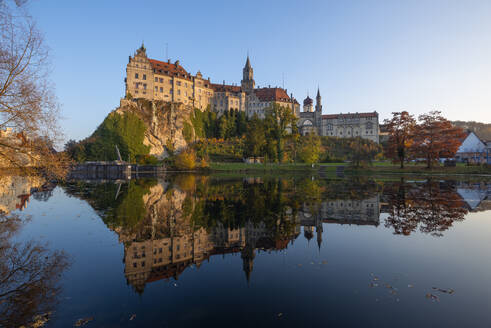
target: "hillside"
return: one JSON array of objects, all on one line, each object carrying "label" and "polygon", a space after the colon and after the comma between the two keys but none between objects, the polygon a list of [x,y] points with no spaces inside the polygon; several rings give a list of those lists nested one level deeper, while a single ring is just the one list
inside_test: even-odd
[{"label": "hillside", "polygon": [[191,117],[194,110],[191,106],[184,105],[180,103],[172,103],[160,101],[150,101],[143,99],[136,99],[130,100],[122,99],[119,107],[111,112],[91,136],[79,142],[72,141],[64,147],[71,157],[78,162],[100,160],[117,160],[116,147],[117,144],[123,159],[136,160],[140,162],[153,161],[167,157],[169,151],[179,151],[187,146],[187,140],[191,140],[195,134],[191,121]]},{"label": "hillside", "polygon": [[453,121],[452,123],[455,125],[464,129],[472,131],[482,139],[482,140],[487,141],[491,141],[491,124],[472,121]]}]

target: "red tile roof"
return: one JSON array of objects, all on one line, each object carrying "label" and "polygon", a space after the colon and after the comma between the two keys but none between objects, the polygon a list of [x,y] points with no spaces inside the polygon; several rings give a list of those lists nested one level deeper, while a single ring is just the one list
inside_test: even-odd
[{"label": "red tile roof", "polygon": [[159,73],[164,75],[177,77],[189,80],[191,80],[191,76],[181,65],[164,62],[152,59],[149,59],[149,61],[154,71],[154,72]]},{"label": "red tile roof", "polygon": [[258,88],[260,89],[255,89],[254,91],[259,100],[264,102],[265,101],[271,101],[288,102],[292,101],[284,89],[280,88]]},{"label": "red tile roof", "polygon": [[228,85],[220,84],[213,84],[212,82],[211,87],[215,92],[234,92],[236,93],[241,92],[241,87],[239,86]]},{"label": "red tile roof", "polygon": [[375,112],[366,112],[364,113],[356,113],[338,114],[334,114],[322,115],[322,119],[332,119],[347,118],[345,119],[354,118],[360,118],[373,117],[377,117],[379,113]]}]

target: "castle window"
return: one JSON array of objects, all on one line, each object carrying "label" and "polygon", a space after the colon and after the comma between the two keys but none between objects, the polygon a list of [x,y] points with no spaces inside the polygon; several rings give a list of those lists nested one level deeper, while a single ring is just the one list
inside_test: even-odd
[{"label": "castle window", "polygon": [[163,87],[160,87],[160,93],[163,93]]},{"label": "castle window", "polygon": [[175,83],[179,86],[181,86],[181,82],[179,81],[178,81]]},{"label": "castle window", "polygon": [[139,77],[138,73],[135,73],[135,79],[138,79]]},{"label": "castle window", "polygon": [[158,87],[156,85],[155,87],[155,92],[159,91],[158,90]]},{"label": "castle window", "polygon": [[173,94],[173,89],[170,89],[169,93],[172,94]]},{"label": "castle window", "polygon": [[146,74],[143,74],[143,80],[146,80]]},{"label": "castle window", "polygon": [[181,94],[181,90],[179,88],[177,91],[178,96],[179,95]]},{"label": "castle window", "polygon": [[156,76],[155,78],[155,82],[158,82],[158,78]]},{"label": "castle window", "polygon": [[147,84],[143,84],[143,89],[146,90]]}]

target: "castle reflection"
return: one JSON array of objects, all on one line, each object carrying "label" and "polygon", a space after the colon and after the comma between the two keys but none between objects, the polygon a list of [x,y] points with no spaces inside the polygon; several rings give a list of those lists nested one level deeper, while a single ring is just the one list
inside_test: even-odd
[{"label": "castle reflection", "polygon": [[266,178],[229,179],[210,176],[183,175],[168,178],[164,181],[148,180],[137,180],[124,185],[75,183],[64,187],[67,191],[87,200],[100,214],[107,226],[118,234],[119,239],[124,245],[124,271],[127,281],[138,292],[143,292],[146,284],[163,279],[176,279],[193,264],[198,268],[213,255],[240,254],[246,279],[250,280],[256,255],[262,251],[281,251],[298,238],[316,239],[318,247],[322,247],[323,230],[332,224],[367,225],[378,227],[380,223],[381,213],[385,213],[384,226],[398,234],[409,235],[417,230],[438,236],[450,227],[454,221],[463,220],[468,211],[474,211],[487,204],[490,193],[489,185],[483,184],[475,185],[460,182],[423,180],[418,182],[397,181],[379,182],[372,179],[318,180],[307,178]]}]

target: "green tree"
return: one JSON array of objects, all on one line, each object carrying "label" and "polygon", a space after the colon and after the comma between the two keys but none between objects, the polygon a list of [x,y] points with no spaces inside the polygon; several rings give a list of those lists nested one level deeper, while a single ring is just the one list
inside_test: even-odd
[{"label": "green tree", "polygon": [[255,158],[261,156],[263,150],[266,143],[265,131],[263,122],[255,115],[249,122],[247,127],[247,131],[245,135],[245,145],[244,154],[247,158],[251,156]]},{"label": "green tree", "polygon": [[290,133],[289,128],[290,130],[296,125],[296,118],[291,108],[285,107],[280,105],[274,102],[271,106],[266,109],[265,124],[266,128],[266,132],[268,136],[268,148],[271,148],[273,143],[276,149],[276,158],[278,162],[281,162],[283,158],[283,153],[284,139],[286,135]]},{"label": "green tree", "polygon": [[309,164],[313,164],[318,162],[320,154],[320,148],[321,144],[320,139],[317,135],[310,134],[310,135],[300,138],[300,145],[298,153],[299,158],[304,162]]}]

